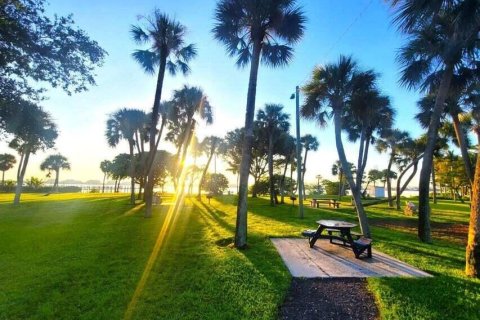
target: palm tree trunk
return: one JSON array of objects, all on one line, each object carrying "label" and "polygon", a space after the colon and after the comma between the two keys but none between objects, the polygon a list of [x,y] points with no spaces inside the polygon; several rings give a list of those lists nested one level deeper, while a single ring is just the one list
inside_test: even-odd
[{"label": "palm tree trunk", "polygon": [[386,179],[387,187],[388,203],[390,208],[394,207],[393,206],[393,201],[391,187],[391,176],[390,178],[391,173],[391,169],[395,155],[394,155],[393,151],[392,151],[387,168],[387,175]]},{"label": "palm tree trunk", "polygon": [[454,132],[455,131],[456,138],[458,142],[466,172],[467,177],[469,180],[470,184],[472,184],[474,179],[474,173],[470,159],[466,143],[465,134],[460,122],[459,118],[458,113],[454,113],[450,113],[453,121]]},{"label": "palm tree trunk", "polygon": [[430,243],[431,239],[430,214],[429,197],[429,189],[431,168],[433,160],[433,155],[437,138],[441,115],[444,109],[444,104],[449,90],[454,68],[453,64],[448,64],[445,69],[437,92],[435,103],[427,133],[427,143],[425,149],[419,180],[419,214],[418,235],[421,241]]},{"label": "palm tree trunk", "polygon": [[273,172],[273,134],[269,132],[268,156],[268,163],[269,181],[270,201],[270,206],[275,206],[275,190]]},{"label": "palm tree trunk", "polygon": [[[418,167],[418,163],[422,156],[424,155],[422,155],[413,160],[400,174],[397,180],[397,184],[396,203],[396,209],[399,210],[401,209],[400,199],[402,194],[410,182],[416,174]],[[408,178],[405,183],[401,187],[401,181],[403,177],[406,173],[413,165],[413,171]]]},{"label": "palm tree trunk", "polygon": [[357,162],[357,169],[356,184],[359,189],[361,189],[361,185],[363,176],[363,169],[362,171],[364,161],[363,156],[364,158],[364,153],[366,129],[363,127],[361,132],[359,150]]},{"label": "palm tree trunk", "polygon": [[340,200],[343,195],[344,191],[343,174],[343,169],[339,169],[339,188],[338,199]]},{"label": "palm tree trunk", "polygon": [[240,168],[240,181],[236,223],[235,236],[235,246],[238,248],[245,248],[247,244],[247,201],[248,185],[249,171],[251,163],[251,150],[253,142],[253,127],[255,111],[255,105],[257,81],[260,57],[261,53],[261,43],[259,40],[255,40],[253,44],[253,49],[250,72],[246,106],[245,127],[245,133],[242,151],[242,158]]},{"label": "palm tree trunk", "polygon": [[[465,271],[467,276],[479,278],[480,276],[480,156],[477,156],[475,171],[474,181],[472,185],[472,190],[471,209],[467,244],[466,251],[466,267]],[[477,134],[479,145],[479,152],[480,150],[480,132],[477,128]]]},{"label": "palm tree trunk", "polygon": [[203,183],[207,172],[212,159],[215,152],[215,145],[213,145],[206,165],[202,173],[202,175],[199,182],[198,189],[198,193],[197,197],[200,201],[201,199],[201,192]]},{"label": "palm tree trunk", "polygon": [[[157,79],[156,90],[153,104],[152,113],[152,121],[150,131],[150,141],[149,139],[150,148],[149,152],[151,159],[154,159],[156,152],[156,131],[159,118],[159,114],[160,102],[161,98],[166,65],[166,50],[162,50],[160,57],[161,57],[159,71]],[[152,216],[152,207],[154,180],[154,176],[152,168],[154,166],[150,166],[149,170],[148,175],[147,183],[145,187],[145,203],[146,203],[144,216],[148,218]]]},{"label": "palm tree trunk", "polygon": [[432,171],[431,176],[432,180],[433,198],[433,203],[436,204],[437,204],[436,180],[435,175],[435,169],[434,164],[432,167]]},{"label": "palm tree trunk", "polygon": [[134,146],[134,142],[129,140],[130,163],[130,173],[131,181],[130,200],[130,204],[135,205],[135,179],[134,181],[135,175],[135,165]]},{"label": "palm tree trunk", "polygon": [[289,157],[286,157],[285,162],[285,166],[284,171],[282,176],[281,185],[281,204],[284,204],[284,200],[285,186],[285,181],[287,169],[288,169]]},{"label": "palm tree trunk", "polygon": [[104,173],[103,181],[102,186],[102,193],[104,193],[105,187],[106,173]]},{"label": "palm tree trunk", "polygon": [[58,193],[59,191],[59,185],[58,187],[59,179],[59,172],[60,170],[58,169],[56,170],[55,171],[55,179],[53,188],[55,193]]},{"label": "palm tree trunk", "polygon": [[336,146],[339,158],[345,175],[349,184],[354,200],[361,231],[366,237],[370,237],[370,231],[367,218],[361,200],[360,190],[356,187],[351,170],[348,164],[343,145],[341,134],[342,127],[341,116],[341,109],[337,107],[334,111],[334,120],[335,134]]},{"label": "palm tree trunk", "polygon": [[17,182],[14,200],[13,203],[15,204],[19,204],[22,191],[24,178],[30,154],[30,151],[27,149],[22,155],[20,164],[21,164],[18,169],[17,178]]}]

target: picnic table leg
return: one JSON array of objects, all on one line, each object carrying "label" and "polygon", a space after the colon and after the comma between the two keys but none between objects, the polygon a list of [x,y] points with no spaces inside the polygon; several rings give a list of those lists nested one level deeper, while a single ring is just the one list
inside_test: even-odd
[{"label": "picnic table leg", "polygon": [[314,248],[313,247],[315,243],[319,238],[324,228],[324,227],[320,225],[317,230],[317,231],[314,236],[310,239],[310,248]]},{"label": "picnic table leg", "polygon": [[356,258],[358,259],[360,255],[359,251],[358,251],[356,246],[355,245],[353,238],[351,235],[350,231],[349,229],[346,233],[347,238],[348,242],[350,245],[353,251]]}]

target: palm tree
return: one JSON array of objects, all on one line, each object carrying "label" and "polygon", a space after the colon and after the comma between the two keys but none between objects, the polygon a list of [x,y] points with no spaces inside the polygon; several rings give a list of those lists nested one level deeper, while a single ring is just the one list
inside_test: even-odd
[{"label": "palm tree", "polygon": [[203,170],[199,183],[198,190],[198,194],[197,196],[200,201],[201,199],[201,192],[205,177],[208,171],[209,166],[214,155],[217,150],[217,149],[222,142],[222,139],[216,136],[211,136],[204,138],[200,145],[200,149],[207,155],[208,159],[206,164]]},{"label": "palm tree", "polygon": [[300,41],[303,36],[306,18],[295,0],[220,0],[217,5],[215,16],[216,23],[213,29],[214,37],[225,45],[228,55],[237,57],[236,63],[238,67],[245,67],[250,62],[250,72],[246,108],[244,144],[242,154],[242,160],[240,170],[240,181],[235,240],[235,246],[239,248],[245,247],[247,242],[247,200],[248,182],[253,136],[253,126],[255,111],[255,102],[258,71],[261,60],[264,64],[273,67],[286,66],[293,56],[292,45]]},{"label": "palm tree", "polygon": [[[280,192],[281,198],[280,203],[284,205],[284,200],[286,188],[286,175],[288,167],[294,165],[295,158],[296,154],[296,139],[288,133],[284,133],[279,137],[280,149],[279,155],[283,156],[284,169],[281,180],[280,187]],[[290,178],[290,183],[292,182]]]},{"label": "palm tree", "polygon": [[175,75],[179,71],[184,74],[188,74],[190,69],[187,63],[196,56],[197,52],[193,44],[185,45],[184,37],[187,29],[183,25],[156,9],[150,17],[144,17],[147,26],[132,26],[131,33],[134,40],[137,44],[150,44],[150,49],[137,50],[132,54],[134,59],[140,64],[146,73],[153,75],[158,67],[156,87],[151,116],[150,133],[150,149],[147,164],[148,177],[145,192],[146,206],[145,217],[151,217],[153,188],[154,184],[154,178],[152,168],[153,162],[157,148],[156,143],[157,125],[159,121],[160,111],[160,104],[165,73],[167,69],[171,75]]},{"label": "palm tree", "polygon": [[105,181],[106,179],[110,174],[112,162],[108,160],[105,160],[100,163],[100,168],[104,175],[103,179],[102,188],[102,193],[104,193],[105,187]]},{"label": "palm tree", "polygon": [[171,102],[172,108],[170,114],[170,119],[171,121],[169,127],[170,131],[167,135],[167,140],[173,141],[177,148],[177,152],[176,156],[177,162],[177,172],[174,176],[174,183],[176,187],[178,174],[181,170],[186,157],[187,151],[189,146],[188,142],[196,124],[195,116],[197,116],[208,125],[213,123],[213,115],[212,108],[207,97],[201,89],[197,87],[190,87],[185,85],[182,89],[174,91],[173,98]]},{"label": "palm tree", "polygon": [[305,190],[305,181],[304,179],[306,171],[306,163],[307,159],[308,151],[312,150],[313,151],[317,151],[319,147],[319,143],[317,139],[313,136],[309,134],[307,134],[302,137],[301,136],[300,142],[302,143],[303,147],[305,150],[303,161],[302,176],[302,180],[303,186],[302,190]]},{"label": "palm tree", "polygon": [[273,167],[273,163],[274,145],[278,140],[282,133],[288,132],[290,126],[289,119],[289,115],[283,112],[283,106],[276,104],[266,104],[263,111],[262,109],[257,112],[257,121],[265,131],[268,139],[268,165],[269,179],[270,201],[271,206],[275,206],[275,185]]},{"label": "palm tree", "polygon": [[112,114],[107,121],[105,134],[109,146],[116,147],[122,139],[127,140],[129,145],[130,165],[129,173],[131,178],[130,203],[135,205],[135,186],[136,164],[134,151],[136,146],[140,145],[140,137],[147,124],[147,116],[144,111],[136,109],[131,109],[123,108]]},{"label": "palm tree", "polygon": [[396,129],[392,129],[387,131],[376,141],[376,145],[377,151],[381,153],[385,152],[389,152],[389,160],[388,165],[386,170],[385,179],[387,186],[387,191],[389,207],[393,207],[393,200],[391,188],[392,166],[395,162],[398,156],[400,145],[407,143],[409,139],[411,139],[408,132]]},{"label": "palm tree", "polygon": [[17,182],[14,200],[14,204],[19,204],[22,191],[23,183],[25,174],[30,156],[38,151],[44,151],[54,147],[56,138],[58,137],[58,132],[55,124],[52,120],[50,114],[46,112],[40,107],[29,102],[24,101],[18,107],[17,111],[10,121],[6,123],[6,131],[13,135],[13,138],[8,145],[19,153],[20,157],[17,173]]},{"label": "palm tree", "polygon": [[16,160],[15,156],[10,154],[4,153],[5,154],[0,154],[0,171],[2,171],[2,188],[4,185],[4,181],[5,171],[6,171],[14,167]]},{"label": "palm tree", "polygon": [[304,86],[303,90],[306,96],[304,104],[302,107],[302,116],[308,119],[316,121],[321,126],[325,126],[328,118],[333,117],[335,132],[335,136],[336,146],[340,162],[353,196],[362,233],[368,237],[370,236],[370,232],[366,215],[361,200],[361,190],[357,186],[353,178],[353,174],[348,166],[348,162],[343,145],[341,133],[343,129],[342,119],[355,91],[358,81],[362,81],[370,71],[364,72],[360,72],[355,61],[350,57],[340,56],[339,61],[335,63],[328,64],[324,66],[316,67],[313,72],[311,80]]},{"label": "palm tree", "polygon": [[402,65],[402,72],[401,83],[409,88],[421,89],[423,91],[429,91],[435,95],[435,104],[432,112],[427,134],[427,142],[422,163],[419,181],[419,222],[418,235],[421,241],[431,242],[430,225],[429,184],[434,152],[438,129],[445,102],[449,94],[452,80],[455,70],[475,59],[478,33],[480,26],[480,1],[467,1],[421,0],[417,1],[397,0],[391,0],[392,7],[396,9],[394,21],[402,32],[406,33],[409,39],[407,43],[401,50],[398,58]]},{"label": "palm tree", "polygon": [[61,169],[66,170],[70,170],[71,166],[67,158],[60,154],[56,154],[48,156],[41,164],[39,168],[43,171],[48,170],[47,177],[51,177],[51,171],[55,171],[55,179],[53,187],[53,190],[58,193],[59,183],[59,174]]}]

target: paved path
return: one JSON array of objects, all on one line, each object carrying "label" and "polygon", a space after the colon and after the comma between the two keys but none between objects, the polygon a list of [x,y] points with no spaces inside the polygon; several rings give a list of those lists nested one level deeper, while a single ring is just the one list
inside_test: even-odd
[{"label": "paved path", "polygon": [[316,278],[320,278],[353,277],[357,278],[374,277],[394,277],[399,276],[426,277],[430,275],[405,263],[393,258],[374,249],[372,253],[373,257],[371,258],[356,259],[351,249],[340,245],[330,244],[328,240],[324,239],[319,239],[315,244],[314,248],[310,248],[307,239],[290,238],[272,238],[271,240],[281,256],[283,260],[293,277]]}]

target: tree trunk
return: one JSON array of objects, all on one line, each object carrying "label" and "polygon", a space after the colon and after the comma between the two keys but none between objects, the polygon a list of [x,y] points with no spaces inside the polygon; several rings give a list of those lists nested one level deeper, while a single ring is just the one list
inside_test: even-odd
[{"label": "tree trunk", "polygon": [[289,159],[290,161],[289,157],[286,157],[285,162],[285,166],[281,182],[281,204],[284,204],[284,200],[285,186],[285,182],[286,174],[288,167]]},{"label": "tree trunk", "polygon": [[197,197],[200,201],[201,199],[201,195],[202,185],[204,181],[205,176],[207,172],[213,156],[214,155],[216,146],[214,145],[213,145],[206,165],[202,173],[202,176],[201,176],[198,188],[198,193]]},{"label": "tree trunk", "polygon": [[104,193],[105,187],[106,173],[104,173],[103,181],[102,186],[102,193]]},{"label": "tree trunk", "polygon": [[334,120],[335,134],[336,146],[338,154],[343,170],[351,189],[354,200],[361,231],[366,237],[371,237],[370,231],[367,218],[361,200],[361,196],[358,188],[356,187],[351,170],[348,166],[348,162],[345,153],[341,136],[342,125],[341,118],[341,110],[337,107],[334,111]]},{"label": "tree trunk", "polygon": [[465,168],[466,175],[471,185],[474,179],[474,173],[470,159],[468,151],[468,147],[466,144],[465,134],[460,122],[459,117],[457,113],[450,113],[453,121],[453,125],[457,141],[458,141],[459,147]]},{"label": "tree trunk", "polygon": [[390,208],[394,207],[393,206],[393,201],[391,187],[391,176],[390,178],[391,173],[391,169],[394,159],[395,154],[394,154],[392,150],[392,153],[390,157],[387,169],[387,175],[386,179],[387,187],[388,203]]},{"label": "tree trunk", "polygon": [[27,148],[24,155],[22,153],[21,161],[19,165],[17,176],[17,182],[14,200],[13,203],[15,204],[19,204],[22,191],[24,178],[29,159],[30,153],[30,152]]},{"label": "tree trunk", "polygon": [[[166,50],[162,50],[159,71],[157,79],[156,90],[153,104],[152,113],[152,121],[150,129],[150,137],[149,144],[150,146],[149,155],[152,160],[152,164],[154,158],[157,151],[156,146],[156,133],[159,116],[160,101],[161,99],[163,84],[166,66],[166,56],[167,58]],[[148,218],[152,216],[152,207],[154,180],[154,174],[152,169],[153,165],[151,165],[149,169],[147,182],[145,188],[145,212],[144,216]]]},{"label": "tree trunk", "polygon": [[360,137],[360,141],[358,157],[357,162],[357,168],[356,185],[358,189],[361,189],[361,186],[363,177],[363,173],[364,153],[366,129],[364,128],[363,127],[361,133]]},{"label": "tree trunk", "polygon": [[135,205],[135,165],[134,146],[134,142],[129,140],[130,163],[130,173],[131,181],[130,200],[130,204]]},{"label": "tree trunk", "polygon": [[270,201],[270,206],[275,206],[275,189],[273,173],[273,134],[269,132],[268,156],[268,161],[269,181]]},{"label": "tree trunk", "polygon": [[340,200],[343,195],[344,191],[343,174],[343,169],[340,169],[339,167],[339,188],[338,199]]},{"label": "tree trunk", "polygon": [[59,191],[59,173],[60,169],[56,169],[58,170],[55,170],[55,179],[53,188],[55,193],[58,193]]},{"label": "tree trunk", "polygon": [[255,111],[255,104],[257,80],[261,50],[261,43],[259,40],[255,40],[253,46],[253,52],[252,56],[248,88],[245,121],[245,131],[244,142],[242,150],[242,158],[240,168],[240,181],[236,223],[235,236],[235,246],[238,248],[245,248],[247,244],[247,202],[248,184],[249,172],[251,161],[251,150],[253,142],[253,127]]},{"label": "tree trunk", "polygon": [[433,199],[433,203],[436,204],[437,204],[436,180],[435,175],[435,168],[433,163],[432,167],[432,171],[431,175],[432,181]]},{"label": "tree trunk", "polygon": [[441,115],[444,109],[444,104],[450,87],[454,66],[449,63],[444,70],[435,100],[435,105],[431,115],[431,119],[429,125],[427,133],[427,143],[425,149],[419,180],[419,205],[418,209],[419,215],[418,235],[420,240],[424,242],[431,242],[430,212],[429,199],[429,189],[431,168],[433,159],[433,155],[437,138]]},{"label": "tree trunk", "polygon": [[[422,156],[420,156],[412,161],[400,174],[397,180],[397,184],[396,205],[396,209],[399,210],[401,209],[400,201],[401,195],[404,191],[410,182],[416,174],[418,167],[418,163]],[[412,166],[414,167],[413,171],[402,187],[401,185],[401,181],[403,177],[406,173]]]},{"label": "tree trunk", "polygon": [[[467,276],[479,278],[480,276],[480,156],[477,156],[474,180],[472,187],[471,209],[467,244],[466,251],[466,267],[465,271]],[[480,150],[480,133],[477,129],[477,134],[479,145],[479,152]]]}]

